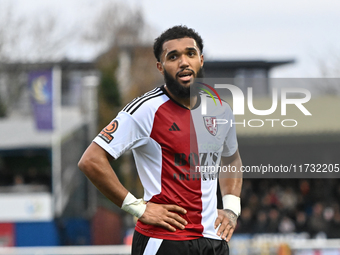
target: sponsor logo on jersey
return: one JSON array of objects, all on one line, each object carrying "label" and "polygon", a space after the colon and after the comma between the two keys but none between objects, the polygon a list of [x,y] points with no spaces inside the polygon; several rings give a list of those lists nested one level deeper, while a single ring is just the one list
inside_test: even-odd
[{"label": "sponsor logo on jersey", "polygon": [[170,131],[180,131],[180,130],[176,123],[174,122],[169,130]]},{"label": "sponsor logo on jersey", "polygon": [[[217,180],[218,173],[214,170],[218,160],[220,156],[220,152],[215,152],[201,153],[197,154],[193,152],[188,155],[181,153],[176,153],[174,156],[174,166],[186,167],[181,169],[183,173],[173,173],[173,180],[186,181],[197,181],[199,180],[208,181]],[[207,166],[204,172],[194,170],[192,167],[195,167],[197,170],[196,166]]]},{"label": "sponsor logo on jersey", "polygon": [[215,124],[216,120],[216,117],[205,116],[204,118],[203,116],[205,126],[211,135],[216,136],[218,128],[219,127]]},{"label": "sponsor logo on jersey", "polygon": [[203,143],[199,145],[200,150],[203,151],[216,151],[220,149],[222,145],[217,144],[213,143]]},{"label": "sponsor logo on jersey", "polygon": [[113,139],[112,133],[113,133],[117,130],[118,126],[118,121],[116,120],[114,120],[100,132],[98,136],[103,139],[106,143],[110,143]]},{"label": "sponsor logo on jersey", "polygon": [[208,173],[199,172],[195,173],[186,174],[178,173],[180,174],[176,173],[173,174],[173,178],[174,180],[185,181],[201,181],[199,180],[208,181],[212,181],[217,180],[218,176],[218,173]]},{"label": "sponsor logo on jersey", "polygon": [[200,165],[201,166],[215,166],[218,162],[218,160],[220,157],[221,152],[211,152],[199,153],[199,155],[198,156],[195,152],[191,152],[188,156],[184,153],[175,153],[174,156],[174,161],[173,161],[175,166],[184,166],[188,167],[192,166],[195,167]]}]

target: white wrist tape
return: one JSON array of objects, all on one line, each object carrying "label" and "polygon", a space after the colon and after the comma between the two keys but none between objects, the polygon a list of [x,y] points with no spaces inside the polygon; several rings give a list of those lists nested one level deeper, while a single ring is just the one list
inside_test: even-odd
[{"label": "white wrist tape", "polygon": [[241,212],[241,206],[240,197],[238,197],[234,195],[228,194],[229,195],[224,195],[222,199],[223,203],[223,209],[227,209],[230,210],[236,214],[236,216],[239,216]]},{"label": "white wrist tape", "polygon": [[121,209],[139,218],[142,216],[146,209],[146,205],[143,199],[138,199],[135,197],[129,192],[125,198],[122,205]]}]

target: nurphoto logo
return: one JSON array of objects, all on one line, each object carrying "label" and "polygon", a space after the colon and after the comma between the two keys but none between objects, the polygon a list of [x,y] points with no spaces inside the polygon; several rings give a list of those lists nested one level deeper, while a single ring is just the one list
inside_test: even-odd
[{"label": "nurphoto logo", "polygon": [[[287,116],[287,105],[294,105],[306,116],[310,116],[312,115],[303,104],[308,102],[311,98],[311,94],[309,90],[302,88],[280,88],[281,112],[281,116]],[[222,105],[221,97],[220,96],[215,89],[227,89],[231,93],[233,100],[232,106],[234,115],[245,115],[245,97],[241,89],[235,85],[227,84],[215,84],[214,88],[211,86],[204,83],[199,83],[210,89],[217,97]],[[247,89],[247,106],[250,112],[258,116],[267,116],[277,111],[279,94],[277,88],[272,88],[272,104],[269,109],[261,110],[255,108],[253,102],[253,88],[249,87]],[[299,123],[294,119],[285,119],[281,121],[280,119],[265,119],[265,121],[258,119],[252,119],[248,121],[248,127],[262,127],[266,121],[271,122],[273,128],[276,121],[280,121],[283,127],[295,127]],[[201,115],[207,115],[207,99],[208,95],[212,98],[217,107],[217,104],[215,99],[211,92],[203,88],[199,88],[208,94],[202,94],[202,102]],[[233,120],[221,119],[214,119],[214,125],[221,124],[230,124],[231,126],[234,124],[243,124],[244,128],[246,125],[246,119],[242,122],[233,122]],[[304,97],[296,98],[287,98],[288,93],[300,94]],[[287,125],[290,121],[294,125]],[[260,125],[253,125],[257,122]]]}]

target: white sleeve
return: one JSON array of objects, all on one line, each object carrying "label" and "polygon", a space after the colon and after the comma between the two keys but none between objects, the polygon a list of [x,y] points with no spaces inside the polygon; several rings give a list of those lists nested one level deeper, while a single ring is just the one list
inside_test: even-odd
[{"label": "white sleeve", "polygon": [[[223,150],[222,155],[224,157],[228,157],[233,155],[236,151],[238,147],[237,137],[236,133],[236,129],[235,124],[233,124],[229,129],[225,138]],[[235,123],[234,115],[233,114],[230,108],[231,107],[228,107],[227,118],[228,120],[232,120],[232,122],[230,123]]]},{"label": "white sleeve", "polygon": [[93,141],[100,146],[116,159],[122,155],[126,151],[130,149],[136,148],[146,143],[148,139],[146,139],[149,135],[145,129],[128,113],[121,111],[114,120],[101,131]]}]

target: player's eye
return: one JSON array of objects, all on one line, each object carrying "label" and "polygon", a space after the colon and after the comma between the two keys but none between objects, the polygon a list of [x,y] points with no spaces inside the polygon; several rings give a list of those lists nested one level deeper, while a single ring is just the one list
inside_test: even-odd
[{"label": "player's eye", "polygon": [[169,55],[168,58],[170,60],[174,60],[178,57],[177,56],[176,54],[171,54],[173,55]]},{"label": "player's eye", "polygon": [[194,51],[189,51],[188,54],[189,57],[192,57],[196,55],[196,52]]}]

